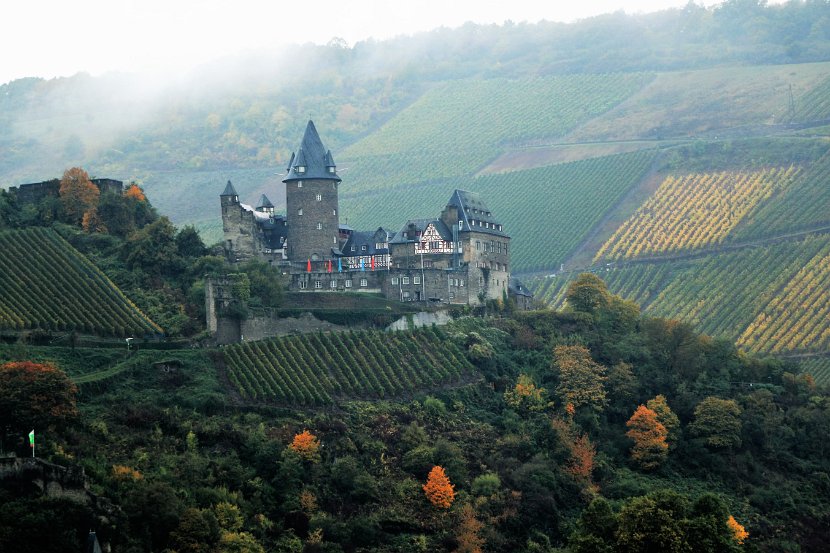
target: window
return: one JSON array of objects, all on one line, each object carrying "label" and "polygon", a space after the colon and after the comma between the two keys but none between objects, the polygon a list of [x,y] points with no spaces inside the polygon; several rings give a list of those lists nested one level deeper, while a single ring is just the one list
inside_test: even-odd
[{"label": "window", "polygon": [[463,222],[464,221],[460,220],[458,222],[458,229],[461,230],[463,229]]},{"label": "window", "polygon": [[315,288],[317,289],[321,289],[322,287],[322,281],[318,280],[316,280],[315,283]]},{"label": "window", "polygon": [[296,169],[298,173],[305,173],[306,169],[306,167],[304,166],[297,166]]},{"label": "window", "polygon": [[330,282],[330,288],[335,289],[337,288],[337,281],[336,279],[332,279]]},{"label": "window", "polygon": [[500,253],[502,252],[502,244],[501,242],[497,242],[497,252]]},{"label": "window", "polygon": [[398,285],[399,283],[399,278],[397,277],[391,277],[391,284],[394,285]]},{"label": "window", "polygon": [[476,250],[479,251],[481,250],[481,243],[480,241],[476,241]]},{"label": "window", "polygon": [[403,299],[407,300],[410,298],[410,294],[408,291],[404,291],[402,294]]},{"label": "window", "polygon": [[316,227],[318,231],[319,230],[322,230],[322,223],[320,223],[318,222]]},{"label": "window", "polygon": [[335,173],[336,168],[334,166],[330,166],[327,168],[329,173]]},{"label": "window", "polygon": [[367,251],[367,245],[362,245],[361,247],[361,251]]},{"label": "window", "polygon": [[408,276],[404,276],[403,278],[402,276],[402,284],[406,285],[410,284],[410,279]]},{"label": "window", "polygon": [[360,286],[363,287],[367,287],[368,285],[368,280],[365,278],[361,278],[360,281]]},{"label": "window", "polygon": [[351,245],[350,250],[351,251],[353,252],[357,250],[356,249],[355,245]]},{"label": "window", "polygon": [[303,181],[301,180],[297,182],[297,186],[298,188],[302,188],[303,186]]},{"label": "window", "polygon": [[301,289],[305,289],[306,287],[306,283],[304,280],[300,280],[302,281],[299,281],[299,288]]},{"label": "window", "polygon": [[303,209],[301,208],[299,208],[297,213],[299,217],[303,215]]},{"label": "window", "polygon": [[351,288],[352,286],[352,280],[350,279],[346,279],[344,282],[344,287],[347,288]]},{"label": "window", "polygon": [[335,208],[333,211],[333,215],[336,216],[337,214],[337,212]]},{"label": "window", "polygon": [[421,277],[416,275],[413,279],[413,283],[416,285],[420,285],[421,283]]},{"label": "window", "polygon": [[316,194],[316,201],[321,201],[322,199],[322,195],[320,194]]},{"label": "window", "polygon": [[459,284],[460,287],[464,287],[464,279],[460,279]]},{"label": "window", "polygon": [[473,219],[470,220],[470,225],[473,226],[475,226],[475,220]]}]

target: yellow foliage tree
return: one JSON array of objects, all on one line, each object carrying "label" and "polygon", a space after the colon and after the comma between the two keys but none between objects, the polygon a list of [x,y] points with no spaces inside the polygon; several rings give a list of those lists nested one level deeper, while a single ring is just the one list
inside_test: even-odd
[{"label": "yellow foliage tree", "polygon": [[531,377],[525,374],[520,374],[514,387],[505,391],[504,396],[505,402],[514,409],[525,409],[529,411],[541,411],[547,407],[548,403],[545,398],[546,392],[545,388],[536,386]]},{"label": "yellow foliage tree", "polygon": [[455,496],[454,487],[445,473],[443,467],[437,465],[433,467],[428,476],[427,481],[423,488],[427,498],[434,506],[441,508],[448,509],[453,503]]},{"label": "yellow foliage tree", "polygon": [[97,206],[100,193],[99,189],[90,180],[87,172],[80,168],[74,167],[65,171],[60,183],[59,190],[60,200],[65,214],[68,220],[75,224],[81,224],[85,213]]},{"label": "yellow foliage tree", "polygon": [[305,460],[312,461],[319,461],[319,452],[320,444],[318,439],[307,429],[302,432],[295,435],[293,440],[289,447],[293,451]]},{"label": "yellow foliage tree", "polygon": [[731,531],[735,540],[738,544],[742,544],[745,539],[749,536],[749,533],[745,530],[744,526],[737,522],[734,516],[730,515],[727,521],[727,525]]},{"label": "yellow foliage tree", "polygon": [[454,553],[481,553],[484,543],[484,539],[479,535],[484,525],[475,517],[475,511],[470,504],[465,504],[462,509],[460,523],[456,537],[458,545]]}]

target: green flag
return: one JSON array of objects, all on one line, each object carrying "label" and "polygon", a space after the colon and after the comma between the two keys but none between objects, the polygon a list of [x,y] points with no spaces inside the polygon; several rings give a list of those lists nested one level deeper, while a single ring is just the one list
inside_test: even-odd
[{"label": "green flag", "polygon": [[34,448],[35,440],[35,433],[33,429],[28,435],[31,449],[32,448]]}]

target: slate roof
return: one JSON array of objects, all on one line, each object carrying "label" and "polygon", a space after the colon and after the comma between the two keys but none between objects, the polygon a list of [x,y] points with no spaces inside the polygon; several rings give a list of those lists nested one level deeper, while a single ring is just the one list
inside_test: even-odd
[{"label": "slate roof", "polygon": [[463,222],[460,232],[480,232],[499,236],[508,237],[508,235],[504,232],[502,223],[496,219],[488,207],[477,193],[456,189],[451,196],[447,204],[449,206],[456,207],[459,211],[459,219]]},{"label": "slate roof", "polygon": [[266,195],[262,194],[257,206],[256,207],[257,211],[263,208],[274,208],[274,206],[271,202],[267,197]]},{"label": "slate roof", "polygon": [[[340,182],[341,180],[336,173],[336,167],[330,151],[325,148],[314,125],[313,121],[309,120],[302,141],[296,153],[292,153],[288,168],[287,174],[283,182],[290,182],[300,180],[322,179]],[[298,172],[297,167],[305,167],[305,172]]]},{"label": "slate roof", "polygon": [[509,279],[508,289],[511,294],[518,295],[528,297],[533,297],[533,295],[519,280],[512,276],[510,276]]},{"label": "slate roof", "polygon": [[[375,248],[377,243],[385,242],[388,243],[390,237],[388,232],[380,226],[379,228],[373,231],[353,231],[342,247],[342,255],[349,256],[379,255],[388,253],[388,248]],[[366,246],[365,251],[362,246]]]},{"label": "slate roof", "polygon": [[434,219],[412,219],[406,222],[400,231],[399,230],[389,242],[397,244],[418,241],[414,238],[410,238],[406,235],[414,231],[419,238],[430,224],[434,224],[438,232],[445,241],[452,241],[453,237],[452,233],[442,220],[433,218]]},{"label": "slate roof", "polygon": [[223,192],[220,196],[238,196],[237,192],[233,186],[230,180],[228,180],[225,188]]}]

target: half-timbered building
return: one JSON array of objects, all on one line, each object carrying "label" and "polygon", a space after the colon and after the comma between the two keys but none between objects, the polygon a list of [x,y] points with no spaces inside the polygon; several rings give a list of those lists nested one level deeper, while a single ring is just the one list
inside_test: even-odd
[{"label": "half-timbered building", "polygon": [[232,262],[258,257],[279,266],[290,276],[290,289],[309,292],[370,291],[403,301],[425,301],[455,304],[473,304],[506,297],[516,289],[510,287],[509,234],[477,193],[454,189],[442,212],[436,218],[409,219],[397,232],[389,232],[381,227],[368,231],[358,231],[339,223],[338,188],[341,182],[331,152],[324,147],[313,122],[309,121],[298,151],[292,154],[286,177],[286,216],[274,215],[274,205],[263,195],[255,209],[240,202],[230,181],[221,195],[225,253]]}]

